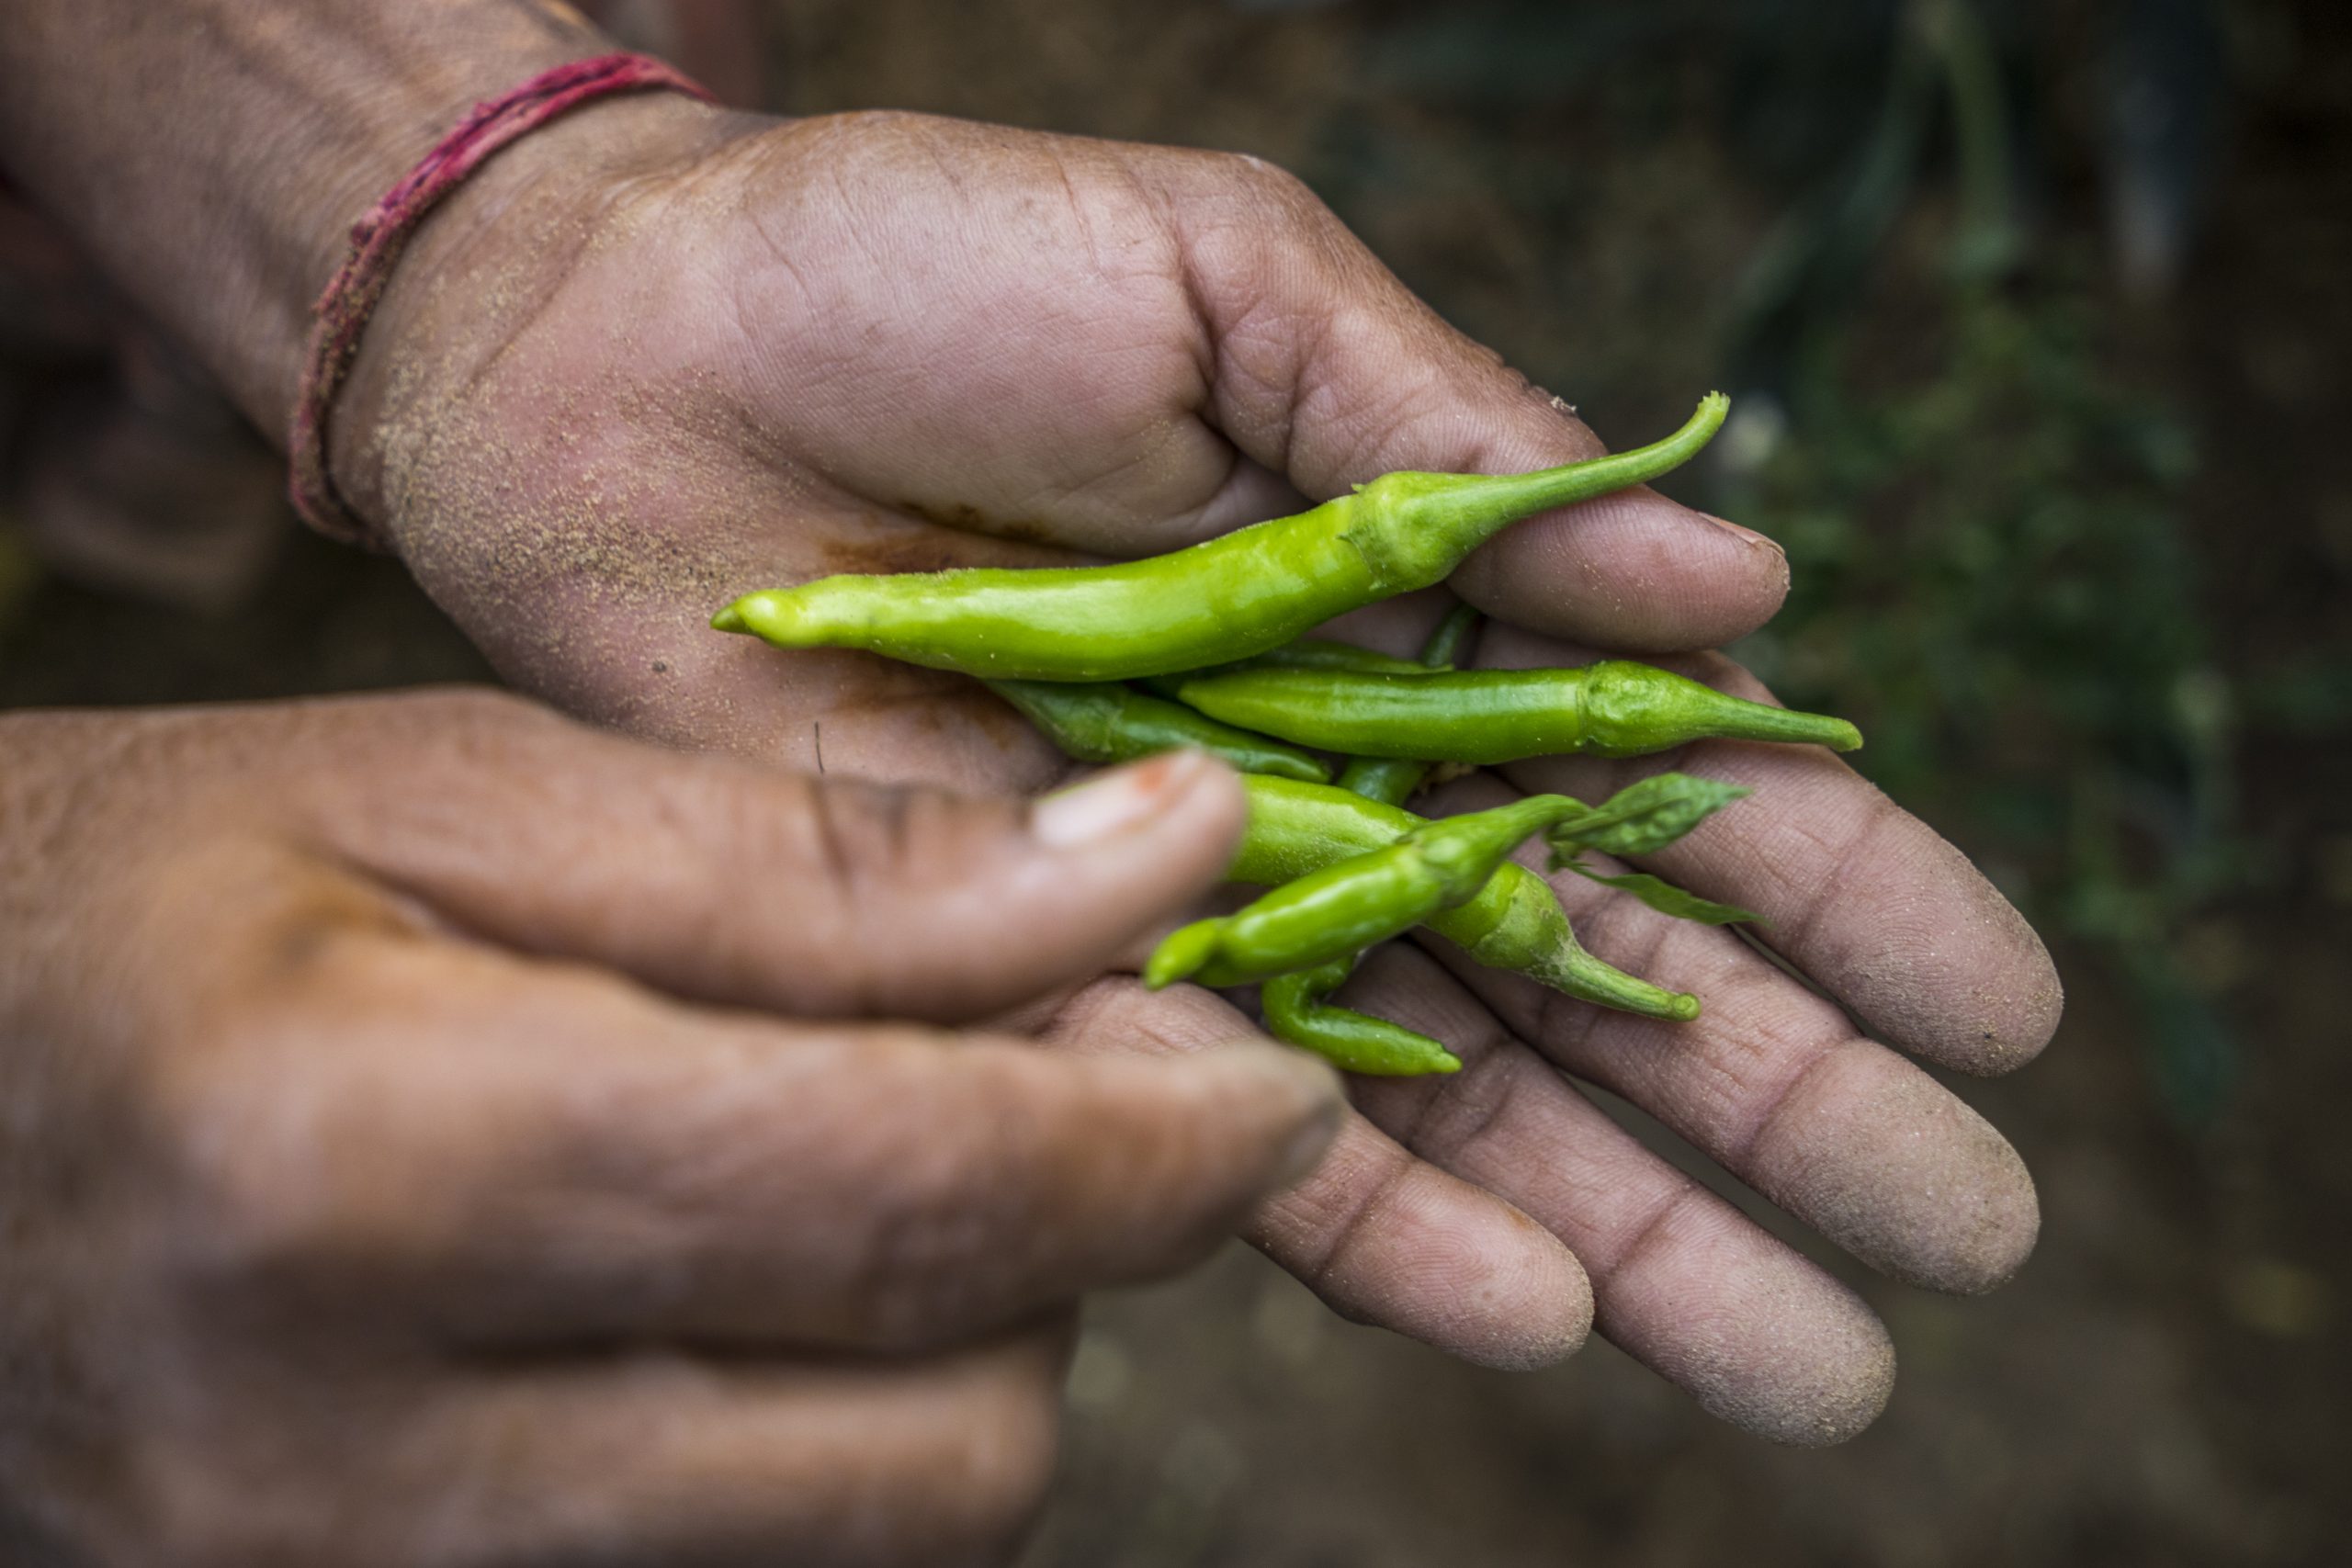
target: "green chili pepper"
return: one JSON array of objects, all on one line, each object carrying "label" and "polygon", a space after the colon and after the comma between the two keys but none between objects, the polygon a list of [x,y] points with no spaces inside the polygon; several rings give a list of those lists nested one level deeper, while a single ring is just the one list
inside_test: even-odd
[{"label": "green chili pepper", "polygon": [[[1697,998],[1657,987],[1610,966],[1581,947],[1548,884],[1523,866],[1506,862],[1474,899],[1433,915],[1426,923],[1484,964],[1521,972],[1571,997],[1647,1016],[1687,1021],[1700,1012]],[[1236,880],[1271,886],[1290,882],[1338,861],[1393,843],[1422,825],[1424,819],[1398,807],[1331,787],[1285,777],[1245,776],[1250,825],[1228,874]],[[1736,786],[1669,773],[1645,780],[1555,826],[1546,838],[1563,857],[1587,846],[1623,855],[1646,853],[1679,837],[1707,815],[1747,792]],[[1040,728],[1065,750],[1128,745],[1115,735],[1092,740],[1050,710],[1040,710]],[[1120,704],[1105,721],[1114,727],[1141,709]],[[1046,692],[1083,694],[1088,688],[1048,684]],[[1389,1039],[1396,1052],[1405,1052],[1401,1040]],[[1314,1016],[1297,1027],[1313,1029]]]},{"label": "green chili pepper", "polygon": [[[1402,806],[1422,784],[1433,769],[1429,762],[1417,759],[1356,757],[1350,760],[1338,781],[1339,787],[1392,806]],[[1463,661],[1480,619],[1476,611],[1468,604],[1456,604],[1438,625],[1421,650],[1419,664],[1426,670],[1447,670]]]},{"label": "green chili pepper", "polygon": [[1655,752],[1709,738],[1823,744],[1842,752],[1861,746],[1860,732],[1846,720],[1748,702],[1656,667],[1624,660],[1606,660],[1580,668],[1399,675],[1258,668],[1189,677],[1180,686],[1182,701],[1213,717],[1317,749],[1372,756],[1487,764],[1575,751],[1620,758]]},{"label": "green chili pepper", "polygon": [[1358,955],[1346,955],[1321,965],[1269,979],[1261,988],[1261,1010],[1269,1032],[1278,1038],[1322,1055],[1342,1069],[1365,1076],[1407,1077],[1453,1073],[1463,1065],[1441,1042],[1380,1018],[1324,1003],[1323,998],[1343,983],[1357,964]]},{"label": "green chili pepper", "polygon": [[[1525,867],[1507,860],[1471,900],[1436,913],[1424,923],[1483,964],[1521,973],[1569,996],[1643,1016],[1688,1021],[1700,1016],[1701,1003],[1692,995],[1669,991],[1616,969],[1582,948],[1548,883]],[[1396,841],[1427,820],[1409,812],[1329,786],[1261,777],[1243,779],[1250,807],[1247,829],[1228,874],[1235,881],[1268,886],[1288,883],[1336,862]],[[1555,835],[1555,848],[1568,846]]]},{"label": "green chili pepper", "polygon": [[1329,768],[1309,753],[1277,740],[1219,723],[1180,705],[1139,693],[1117,683],[1072,683],[991,681],[988,686],[1029,718],[1059,750],[1079,760],[1100,763],[1115,763],[1186,747],[1208,751],[1242,772],[1320,783],[1329,780]]},{"label": "green chili pepper", "polygon": [[1385,848],[1351,857],[1283,885],[1232,915],[1195,921],[1165,938],[1144,967],[1145,983],[1153,989],[1197,974],[1209,985],[1241,984],[1323,964],[1385,940],[1479,894],[1500,863],[1526,839],[1589,808],[1565,795],[1535,795],[1487,810],[1427,822]]},{"label": "green chili pepper", "polygon": [[714,617],[718,630],[755,634],[780,647],[848,646],[911,662],[989,677],[1073,681],[1125,679],[1233,661],[1282,646],[1341,613],[1441,581],[1470,552],[1515,521],[1660,477],[1699,451],[1722,424],[1729,400],[1711,392],[1680,432],[1651,446],[1533,473],[1501,477],[1392,472],[1304,513],[1252,525],[1164,556],[1102,567],[1035,570],[970,569],[929,574],[839,576],[743,596]]}]

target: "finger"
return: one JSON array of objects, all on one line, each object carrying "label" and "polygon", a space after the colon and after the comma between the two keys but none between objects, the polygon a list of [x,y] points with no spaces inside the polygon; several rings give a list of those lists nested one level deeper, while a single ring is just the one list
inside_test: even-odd
[{"label": "finger", "polygon": [[[1573,412],[1441,320],[1390,273],[1298,182],[1262,164],[1204,157],[1156,165],[1182,241],[1188,288],[1213,359],[1205,415],[1251,459],[1284,473],[1304,493],[1327,498],[1393,469],[1502,474],[1599,457],[1606,448]],[[1787,592],[1786,557],[1766,538],[1637,488],[1533,519],[1508,530],[1465,560],[1451,581],[1462,596],[1505,621],[1629,650],[1714,647],[1769,620]]]},{"label": "finger", "polygon": [[251,1011],[184,1098],[209,1201],[187,1229],[210,1277],[424,1324],[469,1344],[644,1336],[901,1348],[980,1332],[1093,1288],[1159,1276],[1197,1259],[1257,1201],[1317,1158],[1340,1108],[1333,1076],[1317,1062],[1249,1041],[1182,1060],[1073,1059],[1006,1040],[894,1027],[787,1027],[764,1019],[688,1010],[602,974],[520,963],[492,950],[368,937],[346,942],[265,1011]]},{"label": "finger", "polygon": [[[1820,748],[1708,740],[1667,754],[1622,761],[1580,757],[1538,759],[1503,770],[1520,786],[1599,799],[1634,778],[1668,769],[1747,784],[1755,796],[1711,818],[1686,839],[1643,861],[1644,867],[1705,897],[1755,909],[1769,920],[1755,935],[1842,1001],[1881,1040],[1946,1067],[1981,1075],[2008,1072],[2035,1057],[2055,1032],[2064,994],[2047,950],[2028,923],[1963,854]],[[1480,663],[1504,668],[1589,662],[1589,655],[1498,626],[1480,647]],[[1719,654],[1670,661],[1672,667],[1745,698],[1771,700],[1759,682]]]},{"label": "finger", "polygon": [[[1041,1502],[1054,1472],[1066,1322],[917,1361],[713,1362],[669,1353],[523,1365],[459,1381],[379,1447],[366,1468],[379,1483],[360,1504],[374,1521],[362,1562],[459,1568],[523,1562],[772,1563],[993,1562],[1008,1559]],[[412,1505],[384,1508],[387,1495]]]},{"label": "finger", "polygon": [[1773,1440],[1812,1446],[1846,1440],[1871,1423],[1890,1395],[1895,1363],[1885,1328],[1853,1292],[1642,1145],[1521,1043],[1476,998],[1426,954],[1401,945],[1378,951],[1343,995],[1448,1043],[1464,1061],[1462,1071],[1441,1077],[1366,1082],[1356,1096],[1361,1111],[1416,1156],[1507,1199],[1568,1245],[1591,1274],[1598,1327],[1604,1337],[1692,1395],[1710,1413]]},{"label": "finger", "polygon": [[[1243,1232],[1247,1239],[1304,1281],[1345,1318],[1390,1329],[1481,1365],[1517,1369],[1548,1364],[1572,1353],[1585,1342],[1592,1314],[1590,1288],[1576,1258],[1554,1237],[1497,1196],[1416,1158],[1358,1115],[1348,1114],[1313,1172],[1263,1201]],[[1046,1043],[1078,1053],[1190,1054],[1226,1039],[1240,1021],[1227,1003],[1195,987],[1148,994],[1131,979],[1101,980],[1073,999]]]},{"label": "finger", "polygon": [[509,700],[470,696],[381,705],[368,744],[383,749],[380,769],[321,768],[311,801],[320,834],[348,860],[420,898],[454,924],[508,945],[612,965],[681,997],[811,1015],[969,1020],[1099,969],[1147,928],[1217,881],[1243,821],[1243,799],[1229,772],[1203,757],[1176,753],[1112,773],[1035,804],[811,779],[719,759],[684,757],[596,734]]},{"label": "finger", "polygon": [[[1517,976],[1481,968],[1455,952],[1441,954],[1513,1032],[1559,1065],[1634,1101],[1764,1195],[1879,1270],[1928,1288],[1970,1294],[1996,1287],[2020,1268],[2038,1236],[2039,1211],[2033,1182],[2015,1151],[1985,1121],[1915,1065],[1856,1032],[1838,1008],[1805,989],[1728,931],[1660,915],[1634,899],[1567,873],[1553,883],[1583,942],[1598,955],[1665,986],[1700,995],[1705,1011],[1687,1024],[1642,1019],[1578,1003]],[[1486,804],[1502,790],[1490,781],[1468,781],[1438,799],[1440,810]]]}]

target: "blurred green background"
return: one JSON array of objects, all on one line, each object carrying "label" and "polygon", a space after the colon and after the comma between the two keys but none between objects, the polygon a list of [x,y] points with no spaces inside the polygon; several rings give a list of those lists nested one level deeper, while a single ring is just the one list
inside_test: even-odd
[{"label": "blurred green background", "polygon": [[[1796,584],[1786,614],[1738,650],[1793,703],[1853,716],[1872,738],[1861,768],[1967,849],[2053,940],[2071,999],[2050,1055],[2011,1081],[1955,1086],[2017,1142],[2042,1183],[2041,1250],[2017,1282],[1985,1301],[1951,1301],[1876,1281],[1704,1174],[1852,1281],[1891,1323],[1903,1362],[1893,1408],[1864,1438],[1826,1454],[1779,1450],[1716,1426],[1606,1346],[1540,1375],[1489,1374],[1329,1317],[1302,1288],[1238,1247],[1190,1280],[1100,1303],[1080,1348],[1065,1485],[1027,1562],[1048,1565],[1551,1563],[2316,1563],[2344,1560],[2347,1297],[2345,982],[2352,950],[2352,446],[2342,431],[2352,342],[2352,6],[2286,0],[1652,0],[1137,4],[1128,0],[780,0],[762,12],[767,101],[799,112],[879,106],[1257,152],[1299,172],[1435,307],[1623,441],[1668,429],[1708,385],[1736,393],[1735,425],[1677,493],[1781,539]],[[0,704],[196,700],[481,676],[480,663],[395,569],[295,535],[274,512],[272,459],[224,424],[208,492],[156,494],[173,466],[107,412],[123,396],[186,416],[206,398],[162,352],[126,352],[98,298],[61,312],[71,262],[0,237]],[[153,508],[203,570],[54,536],[77,486]],[[61,476],[56,452],[109,453]]]}]

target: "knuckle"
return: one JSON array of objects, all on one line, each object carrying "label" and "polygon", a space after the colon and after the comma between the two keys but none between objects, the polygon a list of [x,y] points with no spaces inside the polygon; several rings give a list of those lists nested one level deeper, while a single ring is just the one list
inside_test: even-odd
[{"label": "knuckle", "polygon": [[933,882],[943,863],[959,879],[985,880],[986,869],[1021,832],[1026,807],[1012,800],[962,798],[929,789],[868,787],[834,791],[833,815],[855,865],[867,874],[896,882],[916,876]]},{"label": "knuckle", "polygon": [[985,1318],[1005,1294],[1019,1263],[991,1243],[1002,1234],[989,1206],[966,1195],[962,1179],[944,1172],[924,1172],[904,1181],[896,1194],[875,1204],[857,1260],[855,1282],[848,1296],[857,1303],[865,1336],[879,1348],[914,1351],[934,1343],[942,1335]]},{"label": "knuckle", "polygon": [[1306,181],[1284,166],[1250,153],[1228,153],[1229,167],[1240,182],[1252,187],[1267,198],[1279,203],[1299,215],[1322,213],[1328,209]]},{"label": "knuckle", "polygon": [[872,107],[841,111],[825,117],[828,127],[844,139],[888,133],[914,134],[937,122],[933,118],[915,111],[886,107]]},{"label": "knuckle", "polygon": [[1470,1055],[1462,1070],[1441,1080],[1398,1141],[1440,1167],[1450,1167],[1462,1153],[1476,1146],[1505,1120],[1513,1100],[1526,1080],[1526,1071],[1533,1058],[1517,1050],[1490,1049]]},{"label": "knuckle", "polygon": [[[724,922],[742,919],[742,909],[714,908],[706,948],[713,953],[738,952],[745,963],[763,962],[778,950],[798,954],[797,991],[804,1004],[820,1011],[866,1011],[873,902],[879,882],[856,790],[791,779],[777,784],[789,791],[780,798],[766,786],[725,791],[723,802],[711,803],[702,789],[680,808],[683,833],[708,804],[718,807],[702,819],[726,825],[710,847],[721,863],[711,869],[721,885],[742,880],[747,871],[764,872],[797,892],[789,900],[758,900],[752,907],[785,929],[773,931],[775,941],[746,944],[730,937]],[[821,919],[805,918],[812,909],[824,912]]]},{"label": "knuckle", "polygon": [[280,1000],[254,1004],[193,1021],[174,1044],[152,1107],[164,1208],[166,1268],[187,1287],[213,1290],[261,1285],[342,1250],[341,1191],[352,1145],[334,1111],[346,1098],[317,1062],[324,1052],[317,1013]]},{"label": "knuckle", "polygon": [[1057,1384],[1051,1380],[1007,1379],[987,1395],[974,1420],[968,1423],[956,1467],[964,1479],[961,1513],[964,1533],[989,1562],[1012,1559],[1044,1504],[1054,1479],[1059,1447]]},{"label": "knuckle", "polygon": [[1080,986],[1058,1003],[1039,1042],[1047,1047],[1076,1051],[1097,1050],[1114,1045],[1124,1050],[1156,1054],[1177,1045],[1154,1028],[1156,1016],[1152,1002],[1162,999],[1144,991],[1127,976],[1104,975]]},{"label": "knuckle", "polygon": [[860,1196],[842,1252],[842,1292],[859,1338],[897,1350],[927,1349],[944,1337],[986,1330],[1024,1304],[1054,1292],[1054,1259],[1061,1244],[1051,1179],[1026,1147],[1036,1134],[1029,1120],[1045,1113],[1033,1092],[1040,1062],[1012,1061],[1004,1073],[962,1077],[952,1089],[922,1082],[923,1062],[910,1058],[884,1091],[884,1101],[898,1106],[897,1131],[870,1143],[840,1175]]},{"label": "knuckle", "polygon": [[806,966],[806,974],[831,976],[853,987],[862,1007],[891,964],[885,956],[902,949],[910,932],[926,927],[969,926],[963,944],[947,944],[927,955],[935,980],[950,987],[969,963],[963,953],[989,915],[1004,908],[1006,856],[1019,841],[1020,808],[1016,804],[962,801],[932,791],[873,787],[820,786],[808,791],[789,853],[824,890],[828,918],[801,923],[794,939],[824,961]]},{"label": "knuckle", "polygon": [[169,1224],[175,1270],[184,1283],[214,1288],[278,1277],[295,1262],[323,1251],[333,1228],[319,1200],[318,1185],[290,1151],[285,1116],[268,1114],[251,1102],[259,1096],[222,1094],[208,1104],[182,1101],[166,1142],[167,1186],[174,1198]]},{"label": "knuckle", "polygon": [[1396,1145],[1384,1153],[1378,1168],[1363,1174],[1353,1189],[1337,1197],[1329,1211],[1314,1216],[1317,1233],[1310,1246],[1310,1253],[1294,1271],[1347,1321],[1368,1324],[1377,1321],[1378,1305],[1360,1290],[1363,1275],[1362,1254],[1403,1197],[1416,1158]]}]

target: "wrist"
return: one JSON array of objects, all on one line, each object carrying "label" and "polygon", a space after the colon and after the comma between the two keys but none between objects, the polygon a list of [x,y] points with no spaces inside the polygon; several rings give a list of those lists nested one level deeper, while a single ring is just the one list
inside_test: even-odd
[{"label": "wrist", "polygon": [[352,513],[390,538],[402,461],[419,443],[400,434],[416,428],[405,413],[460,397],[593,254],[631,197],[687,169],[757,121],[671,91],[619,94],[575,107],[495,152],[430,209],[390,267],[383,289],[334,400],[326,457],[338,496]]}]

